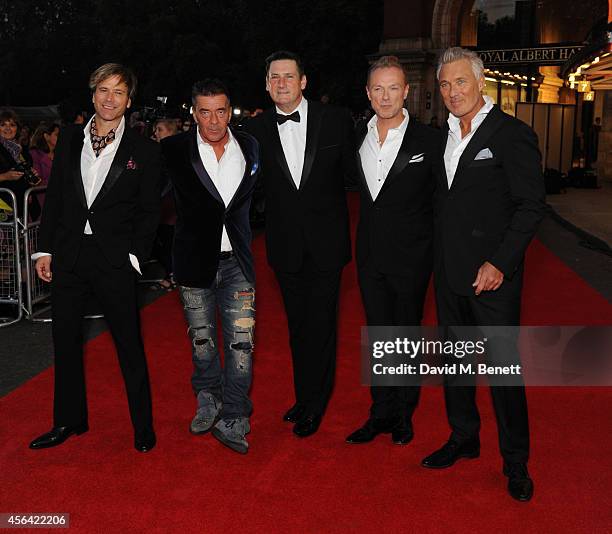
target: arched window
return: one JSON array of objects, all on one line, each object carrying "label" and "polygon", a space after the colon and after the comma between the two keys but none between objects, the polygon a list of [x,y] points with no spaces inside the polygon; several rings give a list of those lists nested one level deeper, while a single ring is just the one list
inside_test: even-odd
[{"label": "arched window", "polygon": [[585,41],[597,20],[607,21],[608,5],[607,0],[454,0],[453,4],[459,15],[456,40],[461,46],[477,47],[482,49],[527,48],[545,44],[575,42],[579,43]]},{"label": "arched window", "polygon": [[477,25],[477,47],[482,48],[491,48],[528,47],[534,44],[534,20],[536,4],[536,0],[475,0],[472,7],[471,14]]}]

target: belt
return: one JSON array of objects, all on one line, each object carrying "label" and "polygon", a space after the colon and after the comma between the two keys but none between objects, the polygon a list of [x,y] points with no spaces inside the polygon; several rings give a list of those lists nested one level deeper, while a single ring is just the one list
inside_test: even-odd
[{"label": "belt", "polygon": [[219,254],[219,259],[221,260],[225,260],[229,259],[234,256],[234,255],[233,251],[221,251]]}]

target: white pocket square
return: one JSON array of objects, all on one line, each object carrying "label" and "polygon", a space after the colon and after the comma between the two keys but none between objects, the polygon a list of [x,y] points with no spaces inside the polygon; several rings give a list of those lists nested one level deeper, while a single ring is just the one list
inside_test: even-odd
[{"label": "white pocket square", "polygon": [[258,164],[256,163],[254,163],[250,173],[251,177],[256,172],[258,168]]},{"label": "white pocket square", "polygon": [[422,154],[418,154],[411,156],[409,163],[414,163],[421,162],[425,159],[424,158],[425,153],[420,153]]},{"label": "white pocket square", "polygon": [[474,160],[480,160],[489,159],[493,158],[493,155],[489,148],[485,148],[478,152],[479,153],[475,156]]}]

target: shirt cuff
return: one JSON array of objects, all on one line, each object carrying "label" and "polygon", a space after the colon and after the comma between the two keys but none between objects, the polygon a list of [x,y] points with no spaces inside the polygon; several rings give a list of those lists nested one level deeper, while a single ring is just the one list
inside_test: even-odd
[{"label": "shirt cuff", "polygon": [[129,254],[129,259],[134,269],[141,275],[142,275],[140,268],[139,262],[136,256],[130,253]]},{"label": "shirt cuff", "polygon": [[34,261],[38,260],[41,257],[47,256],[51,256],[51,254],[50,253],[42,252],[36,252],[38,253],[33,253],[31,256],[31,260]]}]

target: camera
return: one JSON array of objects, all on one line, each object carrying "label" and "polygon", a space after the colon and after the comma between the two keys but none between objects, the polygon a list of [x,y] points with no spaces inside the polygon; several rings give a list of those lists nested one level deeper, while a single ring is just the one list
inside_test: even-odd
[{"label": "camera", "polygon": [[27,162],[21,161],[14,166],[14,170],[24,173],[22,177],[30,186],[36,186],[40,184],[42,180],[34,171],[30,165]]}]

